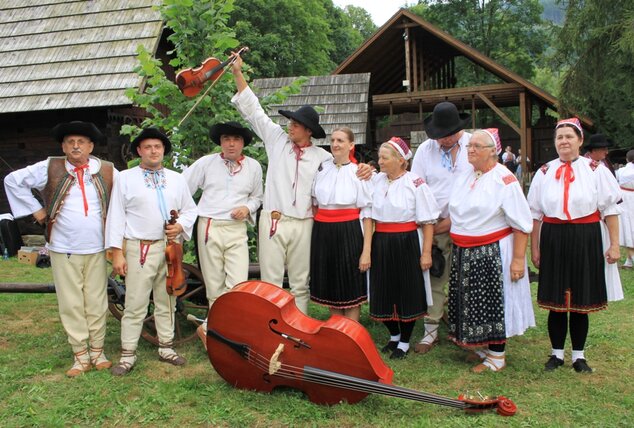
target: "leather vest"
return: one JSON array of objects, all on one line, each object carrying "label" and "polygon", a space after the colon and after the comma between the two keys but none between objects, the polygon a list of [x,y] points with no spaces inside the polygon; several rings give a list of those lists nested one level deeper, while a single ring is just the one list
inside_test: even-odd
[{"label": "leather vest", "polygon": [[[47,214],[46,237],[47,241],[50,242],[50,234],[54,223],[63,205],[64,201],[76,179],[73,175],[68,172],[65,165],[66,157],[61,156],[59,157],[49,157],[48,168],[47,172],[48,176],[47,183],[42,193],[45,209]],[[107,161],[99,160],[100,164],[99,170],[95,173],[91,175],[93,184],[97,192],[101,207],[102,218],[104,227],[113,183],[113,173],[114,167],[112,163]]]}]

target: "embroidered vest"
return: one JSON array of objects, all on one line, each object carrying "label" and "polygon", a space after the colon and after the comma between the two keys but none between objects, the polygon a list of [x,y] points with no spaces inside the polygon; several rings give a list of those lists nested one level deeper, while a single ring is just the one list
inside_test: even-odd
[{"label": "embroidered vest", "polygon": [[[66,157],[63,156],[59,157],[49,157],[47,184],[43,190],[42,194],[47,215],[46,240],[50,243],[50,236],[53,225],[71,188],[75,181],[75,177],[67,171],[65,164]],[[113,171],[114,167],[111,162],[100,160],[100,168],[96,173],[91,175],[100,203],[103,223],[105,227],[106,216],[113,183]]]}]

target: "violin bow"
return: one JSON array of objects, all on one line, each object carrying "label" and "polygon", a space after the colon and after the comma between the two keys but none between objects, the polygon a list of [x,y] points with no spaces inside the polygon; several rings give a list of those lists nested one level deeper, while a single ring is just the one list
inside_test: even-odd
[{"label": "violin bow", "polygon": [[230,67],[243,52],[247,52],[249,49],[246,45],[236,52],[236,54],[232,56],[228,62],[224,65],[220,74],[211,84],[199,98],[196,102],[190,109],[187,113],[180,121],[177,126],[178,129],[182,124],[191,114],[209,92],[215,86],[216,82],[220,80],[226,71],[228,67]]}]

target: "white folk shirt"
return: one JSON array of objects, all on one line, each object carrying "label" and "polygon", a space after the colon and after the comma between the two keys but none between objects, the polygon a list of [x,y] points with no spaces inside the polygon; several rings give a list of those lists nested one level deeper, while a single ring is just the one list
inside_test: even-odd
[{"label": "white folk shirt", "polygon": [[619,185],[626,188],[630,189],[634,189],[634,163],[628,162],[625,166],[616,171],[616,175]]},{"label": "white folk shirt", "polygon": [[[620,209],[617,204],[621,199],[619,186],[616,180],[607,167],[584,157],[580,157],[571,164],[574,175],[574,179],[569,186],[568,210],[572,219],[582,218],[599,210],[601,217],[620,214]],[[528,201],[534,219],[541,221],[543,216],[554,217],[563,220],[568,220],[564,211],[564,185],[563,170],[560,179],[556,179],[557,170],[564,164],[558,159],[554,159],[543,166],[534,175],[528,195]]]},{"label": "white folk shirt", "polygon": [[230,213],[239,206],[247,206],[250,214],[245,220],[255,225],[255,215],[262,202],[263,191],[262,180],[262,168],[256,160],[245,156],[240,162],[241,169],[232,176],[224,160],[219,153],[201,157],[182,173],[188,185],[192,196],[199,188],[203,191],[198,206],[198,215],[216,220],[233,220]]},{"label": "white folk shirt", "polygon": [[406,172],[402,177],[390,182],[385,173],[377,173],[372,180],[374,187],[372,205],[372,218],[377,221],[395,223],[415,222],[419,224],[435,223],[441,213],[430,188],[422,179],[412,172]]},{"label": "white folk shirt", "polygon": [[490,234],[510,227],[528,234],[532,231],[532,225],[533,221],[528,203],[516,178],[507,168],[500,164],[496,164],[494,168],[476,179],[476,174],[473,169],[457,176],[454,182],[449,204],[449,212],[451,220],[451,233],[468,236],[481,236]]},{"label": "white folk shirt", "polygon": [[292,143],[280,125],[273,122],[265,113],[259,103],[258,97],[248,87],[232,97],[232,102],[245,120],[250,123],[251,127],[264,143],[268,159],[268,167],[264,194],[263,207],[264,211],[279,211],[284,215],[300,219],[313,218],[311,191],[314,178],[320,165],[333,157],[327,151],[313,145],[303,148],[303,154],[299,164],[297,182],[295,184],[296,159]]},{"label": "white folk shirt", "polygon": [[[106,224],[106,247],[115,248],[122,248],[123,239],[142,240],[160,240],[165,238],[164,225],[165,221],[161,212],[158,194],[154,184],[145,179],[143,169],[138,166],[121,172],[113,188]],[[194,223],[197,217],[197,210],[187,184],[181,174],[164,168],[165,179],[159,183],[164,197],[167,213],[173,209],[178,211],[179,217],[177,221],[183,228],[182,234],[186,240],[190,239]]]},{"label": "white folk shirt", "polygon": [[324,209],[336,209],[357,208],[361,209],[360,218],[368,218],[371,216],[372,190],[372,182],[368,180],[364,181],[360,180],[356,175],[358,167],[356,164],[352,163],[338,167],[333,161],[325,161],[315,176],[312,193],[316,205]]},{"label": "white folk shirt", "polygon": [[[84,173],[84,185],[89,214],[85,216],[82,193],[78,181],[75,181],[63,203],[51,231],[50,242],[46,246],[54,252],[72,254],[93,254],[104,250],[104,236],[101,206],[97,192],[92,182],[92,175],[99,171],[101,164],[100,160],[91,156],[89,160],[89,167]],[[42,191],[46,186],[48,179],[48,159],[10,173],[5,179],[5,189],[13,214],[17,218],[29,215],[41,209],[42,205],[32,194],[31,189]],[[75,177],[74,166],[66,160],[65,164],[66,170]],[[116,168],[113,172],[113,179],[116,183],[117,173]]]},{"label": "white folk shirt", "polygon": [[448,207],[451,191],[455,177],[463,172],[472,170],[472,166],[468,162],[466,146],[471,138],[471,133],[464,132],[458,142],[459,149],[454,164],[450,170],[443,166],[442,161],[442,154],[443,150],[436,140],[429,139],[422,143],[416,151],[413,161],[411,171],[423,179],[430,188],[441,211],[440,218],[446,218],[449,216],[448,211]]}]

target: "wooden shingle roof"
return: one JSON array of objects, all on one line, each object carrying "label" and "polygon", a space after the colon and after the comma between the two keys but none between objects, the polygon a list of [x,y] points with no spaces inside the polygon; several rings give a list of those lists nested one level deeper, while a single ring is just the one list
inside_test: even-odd
[{"label": "wooden shingle roof", "polygon": [[[289,96],[283,105],[270,105],[268,114],[275,122],[285,125],[287,119],[278,113],[278,109],[289,110],[296,110],[300,107],[307,104],[316,108],[320,114],[320,123],[328,137],[335,128],[343,126],[351,128],[355,135],[355,144],[366,144],[368,129],[368,109],[370,73],[360,73],[358,74],[346,74],[311,77],[303,86],[299,94]],[[259,97],[264,97],[279,89],[292,83],[297,78],[293,77],[280,78],[257,79],[253,81],[254,90]],[[322,140],[317,140],[317,144],[328,144],[329,138]]]},{"label": "wooden shingle roof", "polygon": [[163,25],[160,15],[152,6],[159,4],[161,0],[95,0],[91,1],[55,0],[0,0],[0,113],[127,105],[132,104],[125,94],[125,89],[140,86],[143,79],[133,70],[138,64],[136,57],[136,48],[141,43],[149,52],[156,53]]}]

